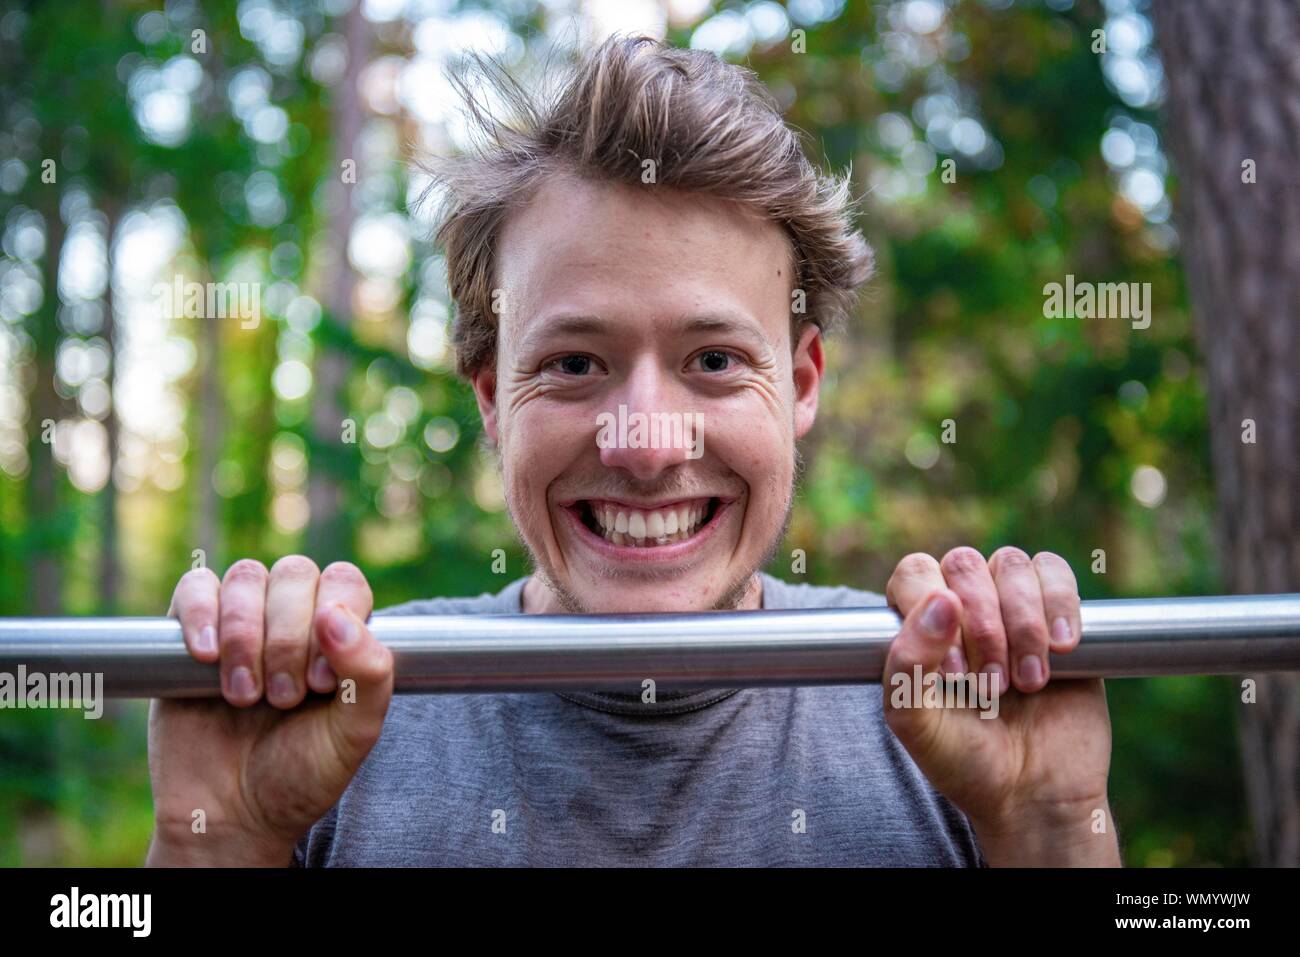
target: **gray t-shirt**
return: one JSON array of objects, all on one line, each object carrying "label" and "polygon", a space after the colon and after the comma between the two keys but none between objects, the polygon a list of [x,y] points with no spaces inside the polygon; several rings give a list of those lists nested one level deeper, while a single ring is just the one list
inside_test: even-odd
[{"label": "gray t-shirt", "polygon": [[[928,783],[883,720],[881,685],[658,692],[656,703],[613,692],[499,694],[395,695],[379,740],[334,808],[315,824],[296,848],[295,863],[304,866],[982,866],[984,862],[967,818]],[[885,605],[881,595],[847,588],[792,585],[763,574],[764,609]],[[494,595],[409,602],[376,614],[522,613],[523,578]]]}]

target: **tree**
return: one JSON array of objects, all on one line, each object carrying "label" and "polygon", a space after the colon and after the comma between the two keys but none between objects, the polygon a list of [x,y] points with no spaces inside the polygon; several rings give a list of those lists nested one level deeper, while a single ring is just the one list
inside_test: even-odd
[{"label": "tree", "polygon": [[[1295,377],[1300,338],[1295,318],[1300,309],[1300,186],[1294,175],[1300,160],[1300,89],[1295,82],[1295,52],[1300,44],[1300,17],[1293,0],[1259,0],[1248,5],[1225,0],[1164,0],[1156,6],[1157,34],[1168,78],[1167,110],[1173,157],[1180,177],[1180,230],[1197,331],[1208,363],[1213,463],[1218,493],[1218,543],[1225,582],[1237,593],[1300,592],[1300,384]],[[1300,795],[1296,743],[1300,730],[1300,677],[1277,674],[1254,676],[1258,700],[1240,707],[1242,752],[1258,864],[1300,866]]]},{"label": "tree", "polygon": [[[334,179],[335,198],[329,224],[329,245],[334,266],[326,295],[326,321],[344,329],[349,326],[356,278],[349,259],[348,245],[355,219],[353,197],[361,129],[364,116],[358,83],[368,55],[369,30],[358,3],[342,15],[340,25],[346,41],[346,67],[334,90],[331,117],[334,164],[330,174]],[[345,539],[346,520],[343,511],[344,487],[341,474],[340,434],[345,415],[342,396],[349,366],[348,356],[328,342],[321,342],[315,365],[315,389],[311,425],[317,460],[312,463],[308,493],[311,521],[308,531],[308,551],[323,565],[341,556],[348,543]]]}]

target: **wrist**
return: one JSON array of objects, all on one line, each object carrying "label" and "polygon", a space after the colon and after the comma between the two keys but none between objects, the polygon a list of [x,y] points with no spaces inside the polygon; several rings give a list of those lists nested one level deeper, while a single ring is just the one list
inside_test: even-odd
[{"label": "wrist", "polygon": [[289,867],[292,862],[294,843],[231,829],[211,828],[201,833],[194,833],[188,825],[178,829],[156,823],[145,861],[146,867]]},{"label": "wrist", "polygon": [[970,819],[986,861],[993,867],[1122,867],[1114,823],[1106,795],[1097,798],[1010,811],[989,819]]}]

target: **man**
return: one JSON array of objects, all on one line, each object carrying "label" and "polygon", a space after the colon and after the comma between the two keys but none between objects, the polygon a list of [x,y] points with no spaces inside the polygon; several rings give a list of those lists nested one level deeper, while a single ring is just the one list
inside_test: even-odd
[{"label": "man", "polygon": [[[1069,653],[1081,637],[1074,574],[1057,555],[956,548],[941,560],[915,553],[901,560],[884,593],[906,622],[890,648],[886,686],[661,692],[650,700],[626,692],[391,697],[392,657],[367,631],[371,591],[354,565],[317,566],[301,556],[234,564],[221,581],[205,569],[182,577],[171,605],[195,658],[220,664],[224,702],[155,701],[149,736],[157,822],[149,863],[290,865],[1118,864],[1118,850],[1106,795],[1110,731],[1101,681],[1051,683],[1047,652]],[[459,371],[473,384],[487,437],[499,448],[507,505],[536,571],[493,596],[412,603],[387,612],[632,612],[883,604],[881,596],[849,589],[791,585],[760,573],[781,543],[792,504],[798,441],[813,425],[824,368],[823,333],[846,316],[871,266],[869,249],[848,222],[846,183],[817,175],[763,88],[742,68],[642,38],[603,43],[549,102],[538,103],[496,71],[497,92],[524,120],[510,128],[473,109],[490,141],[480,153],[438,166]],[[978,674],[1001,694],[995,718],[988,709],[923,707],[893,689],[931,672]],[[639,415],[685,424],[664,441],[634,439],[609,425]]]}]

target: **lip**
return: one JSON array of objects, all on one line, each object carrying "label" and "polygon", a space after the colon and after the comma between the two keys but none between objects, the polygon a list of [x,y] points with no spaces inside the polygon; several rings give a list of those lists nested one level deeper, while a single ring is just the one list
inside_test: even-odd
[{"label": "lip", "polygon": [[721,506],[730,503],[731,499],[721,496],[708,495],[670,500],[655,503],[633,502],[625,500],[606,498],[577,498],[560,502],[560,508],[570,509],[582,502],[597,503],[613,506],[625,510],[652,511],[674,507],[705,504],[717,497]]},{"label": "lip", "polygon": [[[713,496],[719,501],[714,516],[690,538],[683,542],[667,545],[641,548],[625,545],[618,545],[595,533],[584,524],[574,504],[584,501],[616,502],[608,499],[575,499],[572,504],[560,506],[581,541],[607,561],[638,565],[668,564],[688,558],[704,547],[717,531],[724,517],[729,514],[736,500]],[[628,504],[624,506],[647,510],[652,506]],[[684,504],[698,499],[678,500]],[[674,503],[664,503],[663,507]]]}]

